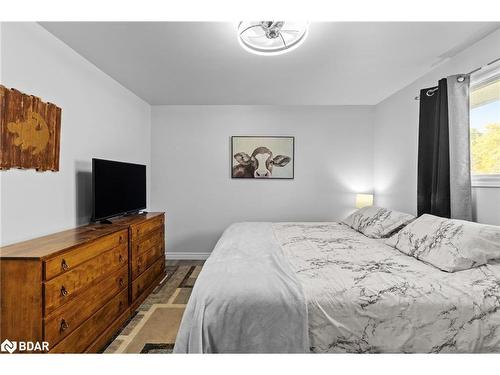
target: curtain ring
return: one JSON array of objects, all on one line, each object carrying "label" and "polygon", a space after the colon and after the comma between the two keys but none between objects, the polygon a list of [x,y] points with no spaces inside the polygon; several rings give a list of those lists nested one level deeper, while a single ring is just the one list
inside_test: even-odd
[{"label": "curtain ring", "polygon": [[462,82],[466,79],[465,78],[464,76],[461,76],[457,77],[457,79],[458,82]]},{"label": "curtain ring", "polygon": [[435,92],[434,90],[428,90],[426,93],[427,96],[433,96]]}]

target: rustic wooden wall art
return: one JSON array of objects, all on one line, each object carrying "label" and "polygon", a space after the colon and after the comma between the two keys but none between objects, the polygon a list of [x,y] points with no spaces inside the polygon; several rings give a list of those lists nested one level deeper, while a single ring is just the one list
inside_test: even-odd
[{"label": "rustic wooden wall art", "polygon": [[61,120],[61,109],[53,104],[43,102],[40,98],[22,93],[14,89],[8,89],[1,85],[0,87],[0,169],[20,168],[25,169],[35,169],[39,171],[49,170],[54,171],[59,171],[60,130]]}]

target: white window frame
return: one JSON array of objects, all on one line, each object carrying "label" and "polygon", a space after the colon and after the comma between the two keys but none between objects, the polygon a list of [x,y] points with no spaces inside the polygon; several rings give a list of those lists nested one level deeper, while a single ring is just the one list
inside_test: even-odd
[{"label": "white window frame", "polygon": [[[479,87],[483,85],[494,77],[498,77],[500,74],[500,63],[496,63],[491,66],[492,67],[480,69],[477,73],[472,73],[471,77],[470,92]],[[500,174],[473,174],[471,169],[471,183],[472,187],[485,187],[500,188]]]},{"label": "white window frame", "polygon": [[500,188],[500,174],[491,174],[487,175],[483,174],[474,174],[476,175],[471,175],[471,181],[472,187],[489,187]]}]

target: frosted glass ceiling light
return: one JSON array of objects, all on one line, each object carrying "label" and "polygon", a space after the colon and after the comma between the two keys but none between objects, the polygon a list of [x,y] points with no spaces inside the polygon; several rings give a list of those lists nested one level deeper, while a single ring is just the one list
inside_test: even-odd
[{"label": "frosted glass ceiling light", "polygon": [[244,21],[239,23],[238,28],[238,38],[242,46],[250,52],[262,55],[273,55],[285,53],[297,48],[305,39],[308,26],[307,22],[271,21]]}]

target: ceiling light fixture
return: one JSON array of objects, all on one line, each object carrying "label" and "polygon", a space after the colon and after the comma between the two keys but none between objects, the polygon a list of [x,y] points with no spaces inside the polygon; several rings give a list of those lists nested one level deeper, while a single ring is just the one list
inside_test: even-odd
[{"label": "ceiling light fixture", "polygon": [[271,21],[244,21],[239,23],[238,28],[238,39],[243,48],[250,52],[261,55],[275,55],[288,52],[298,47],[305,39],[307,34],[308,26],[307,22]]}]

